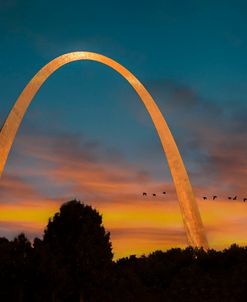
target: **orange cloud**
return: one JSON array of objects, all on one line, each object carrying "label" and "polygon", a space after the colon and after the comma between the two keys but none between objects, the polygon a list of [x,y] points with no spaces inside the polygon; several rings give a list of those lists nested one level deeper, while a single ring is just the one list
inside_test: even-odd
[{"label": "orange cloud", "polygon": [[[85,152],[85,146],[80,146],[76,140],[72,143],[66,142],[66,137],[45,137],[28,137],[22,138],[22,143],[18,145],[19,155],[34,159],[33,165],[26,164],[15,169],[13,160],[9,168],[9,172],[2,177],[0,184],[0,228],[1,234],[10,237],[22,231],[26,232],[30,237],[41,236],[48,219],[58,210],[61,203],[73,198],[77,198],[90,204],[102,213],[105,227],[110,231],[114,252],[116,258],[133,254],[139,254],[148,253],[157,249],[166,249],[176,246],[185,247],[186,240],[179,208],[174,190],[173,185],[162,180],[158,180],[139,168],[124,161],[112,162],[106,158],[98,158],[94,146],[89,147]],[[242,245],[247,243],[247,205],[241,201],[227,201],[225,191],[218,191],[216,184],[208,187],[196,186],[195,190],[209,239],[210,246],[219,249],[224,248],[234,242]],[[206,194],[210,197],[217,191],[220,197],[214,201],[210,200],[201,201],[201,197]],[[151,197],[151,192],[157,192],[157,198]],[[143,191],[149,192],[147,197],[142,196]],[[164,190],[168,191],[166,195],[161,194]],[[245,192],[240,192],[242,198]]]}]

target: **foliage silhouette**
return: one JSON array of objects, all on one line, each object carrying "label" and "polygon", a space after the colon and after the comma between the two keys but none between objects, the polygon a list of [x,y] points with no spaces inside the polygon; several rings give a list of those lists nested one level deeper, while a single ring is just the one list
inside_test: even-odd
[{"label": "foliage silhouette", "polygon": [[23,233],[11,241],[5,238],[0,238],[0,301],[26,302],[30,301],[35,302],[75,302],[79,301],[94,302],[128,302],[203,301],[207,302],[226,301],[246,301],[247,293],[247,247],[241,247],[234,245],[222,251],[195,249],[189,247],[185,249],[171,249],[165,252],[157,251],[147,256],[137,257],[133,255],[114,262],[110,240],[110,234],[106,232],[102,224],[102,218],[96,210],[75,200],[63,204],[58,212],[49,221],[44,233],[43,239],[36,238],[32,244]]},{"label": "foliage silhouette", "polygon": [[52,220],[50,219],[44,234],[43,241],[37,246],[38,250],[42,249],[42,267],[46,273],[46,278],[49,282],[52,288],[53,294],[53,299],[60,301],[74,301],[80,296],[88,300],[93,294],[96,288],[99,293],[104,283],[104,274],[109,271],[112,264],[112,257],[113,257],[110,240],[110,234],[106,232],[102,224],[102,218],[96,210],[75,200],[61,205],[60,212],[55,214]]}]

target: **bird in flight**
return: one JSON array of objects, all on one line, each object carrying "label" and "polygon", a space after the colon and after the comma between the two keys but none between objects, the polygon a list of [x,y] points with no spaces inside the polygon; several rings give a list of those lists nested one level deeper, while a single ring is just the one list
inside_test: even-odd
[{"label": "bird in flight", "polygon": [[214,201],[217,197],[215,194],[213,197],[213,199]]}]

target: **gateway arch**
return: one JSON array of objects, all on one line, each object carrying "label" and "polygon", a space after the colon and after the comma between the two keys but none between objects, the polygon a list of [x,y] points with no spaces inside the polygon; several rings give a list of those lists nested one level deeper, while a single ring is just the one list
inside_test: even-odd
[{"label": "gateway arch", "polygon": [[149,113],[160,139],[164,152],[166,156],[176,190],[185,229],[189,245],[196,247],[202,247],[208,250],[208,244],[206,235],[198,207],[186,169],[174,139],[168,126],[161,112],[150,94],[138,79],[129,71],[117,62],[105,56],[96,53],[88,52],[72,52],[60,56],[51,61],[40,70],[31,80],[27,85],[15,103],[0,131],[0,177],[2,175],[7,159],[15,138],[16,134],[24,116],[33,98],[39,89],[52,73],[64,65],[74,61],[83,60],[88,60],[100,62],[110,67],[115,70],[125,78],[135,90]]}]

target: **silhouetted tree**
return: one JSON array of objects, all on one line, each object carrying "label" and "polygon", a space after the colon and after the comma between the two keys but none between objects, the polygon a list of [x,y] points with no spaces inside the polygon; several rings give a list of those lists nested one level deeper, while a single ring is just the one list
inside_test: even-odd
[{"label": "silhouetted tree", "polygon": [[21,234],[12,241],[8,241],[5,237],[0,239],[0,282],[1,286],[0,295],[0,301],[29,301],[29,291],[32,287],[30,282],[32,279],[32,265],[31,261],[32,255],[32,249],[30,241],[26,238],[24,234]]},{"label": "silhouetted tree", "polygon": [[85,205],[75,200],[73,200],[61,206],[60,212],[56,213],[52,219],[50,219],[44,235],[43,244],[39,244],[44,249],[41,253],[44,257],[42,261],[44,266],[47,270],[48,278],[53,288],[53,301],[79,301],[78,297],[83,298],[87,301],[95,301],[95,295],[100,295],[106,279],[106,276],[111,268],[113,255],[110,240],[110,234],[106,232],[102,224],[102,218],[97,211],[90,206]]},{"label": "silhouetted tree", "polygon": [[12,283],[11,277],[12,269],[11,244],[8,239],[1,237],[0,240],[0,301],[6,301],[11,300],[12,297],[11,294],[14,294],[10,291]]}]

